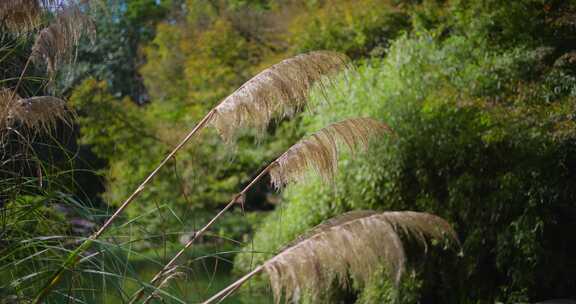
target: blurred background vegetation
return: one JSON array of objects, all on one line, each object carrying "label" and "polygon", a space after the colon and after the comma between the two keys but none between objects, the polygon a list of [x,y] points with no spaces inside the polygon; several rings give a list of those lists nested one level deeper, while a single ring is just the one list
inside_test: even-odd
[{"label": "blurred background vegetation", "polygon": [[[75,270],[51,299],[54,303],[83,302],[121,303],[146,280],[264,166],[303,136],[333,122],[352,116],[369,116],[388,123],[398,136],[393,140],[384,136],[368,154],[343,157],[335,187],[324,187],[316,176],[279,194],[264,180],[248,195],[244,210],[237,208],[225,216],[188,254],[186,278],[166,288],[165,302],[199,301],[269,257],[294,238],[327,218],[355,209],[424,211],[438,214],[454,225],[462,243],[462,255],[456,259],[431,256],[426,267],[415,267],[400,289],[399,303],[455,303],[534,302],[551,298],[576,298],[576,26],[576,2],[557,0],[478,1],[404,0],[94,0],[90,14],[98,30],[94,41],[82,40],[72,61],[61,68],[48,86],[39,65],[30,68],[18,93],[25,97],[43,92],[64,96],[77,115],[73,128],[61,124],[52,134],[32,137],[25,146],[15,138],[2,145],[0,203],[0,303],[18,302],[30,296],[77,242],[99,226],[200,118],[217,103],[258,72],[280,60],[307,51],[324,49],[344,52],[354,60],[358,70],[339,76],[323,95],[318,89],[311,94],[312,108],[295,118],[276,121],[263,136],[248,131],[233,145],[225,145],[211,130],[175,157],[142,196],[126,210],[123,220],[90,252],[100,257]],[[0,45],[0,86],[13,89],[29,54],[30,36],[14,35],[2,29]],[[365,286],[351,284],[350,290],[329,296],[332,303],[386,303],[398,296],[381,271]],[[263,279],[249,284],[231,303],[270,303],[270,292]]]}]

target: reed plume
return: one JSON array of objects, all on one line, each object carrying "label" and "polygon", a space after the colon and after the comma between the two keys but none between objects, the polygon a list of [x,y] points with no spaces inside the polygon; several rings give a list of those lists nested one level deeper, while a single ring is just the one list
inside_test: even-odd
[{"label": "reed plume", "polygon": [[60,121],[70,124],[70,113],[65,102],[61,99],[51,96],[37,96],[24,99],[17,100],[13,107],[11,112],[12,118],[26,126],[29,130],[42,131],[47,132],[54,128],[57,122]]},{"label": "reed plume", "polygon": [[27,128],[29,131],[38,132],[42,131],[47,132],[55,128],[57,122],[60,121],[70,124],[71,115],[64,100],[51,96],[39,96],[27,98],[21,98],[13,92],[6,89],[0,91],[0,105],[1,109],[0,116],[0,132],[5,132],[9,128],[15,124],[19,124]]},{"label": "reed plume", "polygon": [[89,17],[83,13],[80,5],[74,3],[60,9],[54,21],[47,27],[41,30],[36,37],[32,50],[31,59],[35,62],[43,62],[46,64],[48,73],[53,74],[58,66],[70,58],[72,49],[78,44],[82,35],[87,34],[93,35],[95,31],[94,25]]},{"label": "reed plume", "polygon": [[38,27],[41,22],[41,16],[44,8],[54,4],[56,0],[4,0],[0,2],[0,24],[3,24],[8,31],[19,34],[28,32]]},{"label": "reed plume", "polygon": [[239,129],[251,125],[262,132],[273,117],[291,116],[305,105],[311,87],[315,84],[325,85],[325,77],[342,70],[350,64],[348,57],[341,53],[329,51],[315,51],[286,59],[264,70],[249,80],[233,93],[222,101],[215,109],[215,114],[211,122],[224,140],[230,141]]},{"label": "reed plume", "polygon": [[270,171],[271,181],[277,190],[292,181],[300,181],[304,176],[308,169],[313,168],[325,181],[329,181],[333,180],[337,169],[339,149],[339,143],[345,145],[353,154],[355,150],[365,150],[368,146],[370,137],[390,131],[387,125],[370,118],[352,118],[331,125],[323,129],[294,145],[275,161],[274,165]]},{"label": "reed plume", "polygon": [[4,133],[8,129],[10,125],[11,110],[16,101],[20,98],[16,93],[11,91],[7,89],[0,89],[0,133]]},{"label": "reed plume", "polygon": [[405,269],[407,252],[405,244],[415,242],[426,247],[431,240],[443,242],[448,245],[458,244],[457,235],[448,222],[441,218],[431,214],[411,211],[395,212],[352,211],[336,217],[314,228],[283,249],[275,256],[208,300],[204,304],[220,301],[238,288],[251,277],[262,271],[267,272],[277,304],[283,298],[296,304],[303,292],[310,293],[313,297],[317,297],[330,288],[332,283],[336,282],[342,286],[346,286],[349,276],[363,284],[366,283],[378,265],[383,265],[397,285]]}]

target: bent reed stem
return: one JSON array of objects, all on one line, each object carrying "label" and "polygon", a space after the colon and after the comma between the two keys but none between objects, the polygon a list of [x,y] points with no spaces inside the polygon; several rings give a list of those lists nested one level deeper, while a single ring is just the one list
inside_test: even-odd
[{"label": "bent reed stem", "polygon": [[32,56],[29,56],[18,79],[17,83],[11,95],[10,100],[13,100],[17,93],[17,91],[19,88],[21,84],[25,74],[27,70],[32,59]]},{"label": "bent reed stem", "polygon": [[244,284],[244,283],[255,275],[259,273],[264,269],[264,265],[260,265],[250,272],[230,285],[213,296],[209,299],[201,303],[204,304],[210,304],[215,302],[217,303],[225,297],[229,296],[231,294]]},{"label": "bent reed stem", "polygon": [[163,160],[146,178],[126,200],[121,205],[105,223],[101,226],[102,227],[84,241],[80,246],[70,253],[68,257],[61,267],[51,276],[44,288],[42,288],[32,303],[40,303],[60,281],[62,279],[62,275],[65,269],[73,268],[79,260],[79,255],[90,247],[94,241],[100,237],[112,224],[129,204],[140,195],[148,184],[157,174],[164,165],[193,137],[210,122],[216,112],[214,108],[204,116],[204,117],[182,140]]},{"label": "bent reed stem", "polygon": [[[178,259],[184,252],[187,249],[203,234],[229,209],[235,204],[241,202],[243,203],[243,198],[248,190],[250,189],[268,173],[276,163],[276,159],[266,167],[246,186],[240,192],[233,196],[232,200],[202,228],[198,231],[194,233],[194,235],[176,255],[156,274],[150,282],[151,285],[156,283],[160,279],[162,278],[162,275],[172,268]],[[140,288],[129,303],[132,304],[142,298],[145,288]],[[147,303],[153,298],[153,293],[145,299],[144,303]]]}]

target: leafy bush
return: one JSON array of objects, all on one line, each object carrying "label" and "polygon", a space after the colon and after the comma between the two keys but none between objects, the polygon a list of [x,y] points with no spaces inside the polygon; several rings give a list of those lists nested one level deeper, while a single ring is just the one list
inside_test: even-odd
[{"label": "leafy bush", "polygon": [[[573,94],[576,83],[570,74],[553,68],[543,68],[542,50],[520,45],[514,48],[494,48],[488,43],[479,44],[477,37],[454,34],[440,40],[421,32],[413,37],[402,37],[395,41],[386,59],[368,61],[360,66],[357,75],[342,78],[338,88],[328,93],[329,106],[320,106],[321,115],[306,118],[307,131],[348,116],[370,116],[387,122],[398,135],[393,138],[382,138],[380,146],[362,158],[342,160],[341,174],[335,187],[320,190],[319,180],[313,179],[305,185],[290,187],[284,194],[285,203],[259,227],[253,245],[246,248],[258,252],[274,252],[303,231],[327,218],[351,209],[414,210],[435,213],[453,222],[461,238],[464,255],[454,268],[441,264],[447,271],[424,272],[418,276],[428,282],[451,282],[437,286],[423,285],[418,299],[428,302],[456,303],[495,300],[508,302],[570,296],[575,287],[570,278],[575,265],[568,257],[575,252],[573,236],[558,232],[576,229],[573,215],[576,192],[573,186],[575,157],[573,144],[576,130],[572,113],[576,105]],[[237,256],[236,269],[242,272],[269,256],[253,254]],[[371,287],[364,290],[375,296],[374,288],[386,294],[386,288]],[[368,297],[361,293],[358,298]]]},{"label": "leafy bush", "polygon": [[392,4],[393,1],[383,0],[365,0],[359,1],[335,0],[324,3],[308,5],[308,13],[300,15],[294,19],[290,34],[292,46],[298,52],[322,49],[337,50],[345,53],[354,58],[363,57],[370,55],[382,55],[392,40],[403,30],[407,30],[410,24],[408,14]]}]

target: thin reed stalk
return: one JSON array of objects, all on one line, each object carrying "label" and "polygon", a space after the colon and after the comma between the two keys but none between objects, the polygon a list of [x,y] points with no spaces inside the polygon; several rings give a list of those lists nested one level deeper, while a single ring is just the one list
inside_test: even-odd
[{"label": "thin reed stalk", "polygon": [[[243,204],[246,193],[270,171],[276,163],[273,162],[265,168],[241,191],[233,197],[231,201],[202,228],[196,232],[195,232],[193,236],[163,268],[156,274],[150,282],[150,285],[156,284],[167,272],[175,266],[176,262],[189,247],[202,235],[223,215],[233,206],[236,204]],[[130,304],[134,303],[143,297],[144,288],[140,288],[129,303]],[[143,303],[147,303],[152,297],[150,294]]]},{"label": "thin reed stalk", "polygon": [[[358,148],[367,149],[370,137],[391,131],[386,125],[370,118],[354,118],[335,123],[296,143],[262,170],[249,184],[233,197],[231,201],[189,240],[178,252],[150,281],[150,285],[154,285],[168,273],[175,265],[178,258],[228,210],[237,203],[243,204],[247,192],[267,174],[271,174],[273,182],[277,189],[291,181],[300,181],[304,171],[312,167],[329,183],[329,178],[334,178],[336,167],[339,141],[346,145],[351,152]],[[140,288],[131,299],[130,304],[134,303],[143,297],[144,288]],[[152,299],[153,293],[144,300],[145,304]],[[275,181],[278,179],[282,180],[282,182]]]},{"label": "thin reed stalk", "polygon": [[260,273],[265,269],[264,265],[259,265],[249,273],[245,275],[210,298],[201,304],[218,303],[215,301],[220,301],[231,294],[240,287],[247,281],[254,276]]},{"label": "thin reed stalk", "polygon": [[28,68],[30,63],[32,60],[32,56],[29,56],[18,79],[17,83],[12,93],[11,99],[14,99],[21,84],[25,74]]},{"label": "thin reed stalk", "polygon": [[[46,297],[58,284],[61,280],[65,269],[74,268],[80,259],[80,254],[88,249],[117,219],[127,206],[135,200],[162,168],[185,144],[207,125],[211,123],[218,129],[221,136],[226,140],[230,138],[231,132],[222,132],[219,127],[226,116],[234,118],[230,122],[238,127],[252,119],[257,120],[257,125],[262,125],[269,122],[276,115],[285,115],[301,106],[303,102],[302,98],[316,82],[322,82],[322,77],[341,69],[348,67],[349,62],[346,56],[335,52],[317,51],[284,60],[263,71],[222,101],[205,116],[145,179],[102,226],[69,255],[59,270],[52,275],[46,285],[39,291],[33,303],[41,303]],[[270,114],[263,117],[254,118],[254,109],[264,109]],[[269,170],[268,168],[259,175],[258,180]],[[258,181],[255,180],[246,187],[250,187]],[[230,208],[236,200],[233,200],[226,209]],[[261,100],[266,93],[272,94]],[[282,76],[283,71],[289,76]],[[290,94],[283,93],[288,89]],[[196,233],[196,238],[202,233]],[[208,224],[212,225],[213,221]]]},{"label": "thin reed stalk", "polygon": [[75,250],[70,254],[60,269],[51,276],[48,282],[40,291],[33,303],[41,303],[44,299],[61,280],[64,270],[73,268],[80,259],[80,254],[89,248],[95,240],[99,238],[112,224],[120,215],[123,211],[133,200],[137,198],[140,194],[166,163],[192,138],[208,123],[214,114],[214,110],[211,110],[185,137],[162,161],[144,180],[136,189],[121,205],[107,221],[94,233],[88,238]]}]

